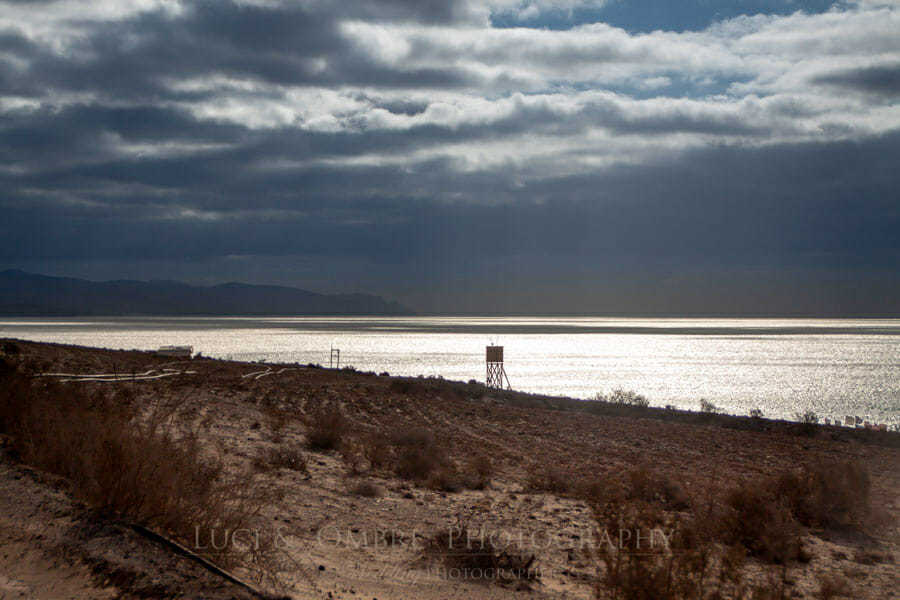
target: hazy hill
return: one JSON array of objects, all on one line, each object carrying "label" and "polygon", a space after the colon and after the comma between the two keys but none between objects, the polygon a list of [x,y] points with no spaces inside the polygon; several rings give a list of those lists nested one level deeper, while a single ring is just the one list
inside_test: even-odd
[{"label": "hazy hill", "polygon": [[116,315],[311,315],[374,314],[388,315],[411,314],[410,310],[399,304],[374,295],[356,294],[325,295],[290,287],[229,283],[206,287],[170,281],[132,281],[128,280],[97,282],[80,279],[45,276],[17,270],[0,271],[0,314],[37,316]]}]

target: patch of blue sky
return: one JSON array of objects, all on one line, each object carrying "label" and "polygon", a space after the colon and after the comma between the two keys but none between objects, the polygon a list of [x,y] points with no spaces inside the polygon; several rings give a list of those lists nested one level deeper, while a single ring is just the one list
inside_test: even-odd
[{"label": "patch of blue sky", "polygon": [[703,0],[609,0],[602,7],[565,9],[548,9],[523,18],[517,11],[508,11],[492,15],[492,26],[500,28],[521,27],[564,30],[586,24],[602,22],[632,33],[644,33],[659,30],[680,32],[704,30],[713,23],[744,15],[787,15],[800,11],[810,14],[826,13],[830,8],[847,6],[848,2],[832,0],[733,0],[729,1]]}]

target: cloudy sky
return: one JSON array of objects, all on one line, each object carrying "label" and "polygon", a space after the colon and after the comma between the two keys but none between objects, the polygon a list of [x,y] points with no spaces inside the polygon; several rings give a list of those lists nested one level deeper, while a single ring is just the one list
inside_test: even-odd
[{"label": "cloudy sky", "polygon": [[176,279],[200,283],[239,281],[293,285],[319,291],[368,291],[396,298],[423,312],[898,312],[900,267],[900,1],[876,0],[383,0],[340,2],[321,0],[0,0],[0,266],[89,278]]}]

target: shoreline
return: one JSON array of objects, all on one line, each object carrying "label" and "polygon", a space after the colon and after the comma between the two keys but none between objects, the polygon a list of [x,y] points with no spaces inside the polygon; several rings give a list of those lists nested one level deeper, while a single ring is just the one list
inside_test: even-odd
[{"label": "shoreline", "polygon": [[[14,364],[22,374],[49,371],[71,374],[125,373],[176,368],[178,376],[153,379],[53,383],[37,377],[32,384],[66,392],[61,406],[69,406],[80,393],[103,394],[134,407],[143,420],[161,405],[169,415],[164,430],[196,437],[202,454],[219,461],[236,494],[264,488],[267,501],[254,528],[261,540],[283,540],[287,566],[277,567],[286,595],[297,598],[356,597],[441,599],[445,598],[538,599],[591,598],[603,578],[596,541],[585,537],[599,525],[602,512],[598,499],[631,488],[612,507],[642,507],[680,528],[698,516],[710,496],[727,502],[729,489],[825,462],[849,460],[864,466],[870,479],[872,514],[887,523],[858,534],[823,526],[802,526],[802,554],[791,559],[779,583],[799,598],[815,598],[826,574],[848,579],[858,598],[884,599],[897,587],[898,545],[900,434],[624,405],[583,401],[488,389],[481,385],[435,379],[390,377],[352,371],[203,359],[176,362],[142,351],[121,351],[22,341]],[[161,560],[150,547],[128,545],[104,517],[93,515],[90,523],[58,532],[70,543],[87,562],[98,560],[96,531],[107,531],[103,568],[136,569],[148,577],[104,583],[88,572],[84,580],[129,593],[153,580],[162,588],[145,596],[217,597],[204,591],[185,593],[184,565]],[[449,576],[473,567],[457,564],[434,548],[441,535],[462,526],[524,541],[523,555],[503,572],[526,574],[488,583]],[[13,526],[39,530],[50,521],[27,502],[0,521],[0,545],[11,545]],[[781,570],[764,557],[749,551],[740,571],[747,586],[763,586]],[[425,477],[404,469],[402,447],[410,439],[417,440],[415,457],[436,455],[438,468]],[[35,569],[53,578],[56,572],[40,557],[58,550],[51,538],[15,542],[33,548]],[[39,504],[47,494],[78,494],[78,489],[41,475],[32,495]],[[21,487],[20,466],[5,452],[11,475],[0,478],[11,498]],[[344,424],[334,445],[315,436],[336,414]],[[478,457],[490,458],[487,479],[472,479],[482,468],[472,461]],[[253,579],[248,566],[237,565],[234,572],[240,580]],[[0,575],[17,581],[11,566],[0,561]],[[197,550],[209,551],[211,537],[204,533]],[[396,533],[397,544],[371,543]],[[34,598],[53,598],[39,593],[41,577],[32,588]],[[193,528],[178,543],[191,546]],[[95,591],[72,598],[106,597]],[[636,484],[651,486],[637,497]],[[196,585],[214,585],[206,578]],[[720,550],[723,542],[710,540]]]},{"label": "shoreline", "polygon": [[[815,417],[815,422],[806,422],[803,414],[798,413],[795,419],[746,415],[725,412],[711,403],[712,411],[685,409],[673,405],[637,407],[618,406],[616,410],[608,406],[596,411],[600,414],[625,414],[640,415],[643,410],[645,415],[664,420],[680,420],[688,422],[722,421],[725,426],[752,429],[764,429],[770,425],[792,428],[798,424],[813,425],[838,431],[870,431],[877,434],[886,433],[892,434],[900,433],[900,414],[884,422],[867,419],[868,415],[852,415],[858,421],[858,425],[848,425],[844,419],[849,415],[833,416],[818,415],[810,411],[806,418]],[[519,398],[531,398],[545,406],[563,407],[567,410],[580,410],[584,412],[592,412],[591,408],[583,407],[582,403],[594,403],[596,409],[605,403],[594,398],[583,398],[511,389],[510,393]],[[316,368],[333,371],[353,372],[374,376],[380,376],[374,371],[363,371],[351,365],[333,369],[317,363],[307,363],[268,361],[246,361],[220,357],[203,355],[201,350],[193,358],[241,364],[262,365],[270,367],[295,367]],[[473,389],[471,381],[447,379],[440,375],[389,375],[390,379],[416,381],[442,382],[459,390],[471,388],[470,393],[485,393],[489,389],[477,381]],[[7,341],[57,345],[87,350],[137,352],[154,355],[156,350],[127,349],[117,349],[56,342],[33,341],[24,339],[0,337],[0,344]],[[508,390],[499,390],[498,393],[506,394]],[[879,425],[885,428],[879,431]],[[827,417],[831,422],[825,423]]]}]

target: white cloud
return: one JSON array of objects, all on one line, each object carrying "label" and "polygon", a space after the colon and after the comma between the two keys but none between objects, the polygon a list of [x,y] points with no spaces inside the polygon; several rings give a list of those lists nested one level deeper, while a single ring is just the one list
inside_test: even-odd
[{"label": "white cloud", "polygon": [[[167,89],[187,95],[187,99],[168,101],[199,119],[233,123],[255,130],[281,129],[353,136],[386,133],[411,140],[396,146],[344,151],[345,156],[303,157],[301,163],[319,160],[350,164],[397,164],[446,158],[462,170],[522,169],[534,176],[584,171],[619,162],[635,162],[665,153],[714,144],[758,145],[865,137],[900,127],[900,109],[896,102],[822,84],[832,73],[900,64],[900,11],[892,3],[861,2],[853,7],[812,15],[741,17],[718,23],[703,31],[632,33],[599,22],[562,31],[523,28],[492,29],[486,21],[420,23],[348,19],[337,26],[346,46],[335,48],[336,55],[291,56],[291,62],[324,79],[304,85],[286,85],[212,69],[203,75],[165,77]],[[32,39],[58,49],[65,32],[87,27],[90,20],[120,19],[156,7],[177,19],[179,3],[164,0],[136,0],[132,2],[92,4],[84,21],[72,18],[81,2],[63,3],[64,9],[26,18],[19,8],[3,15],[9,21],[21,16],[20,26]],[[469,4],[472,9],[524,14],[534,10],[570,10],[588,3],[569,0],[560,2],[492,0]],[[342,82],[340,69],[346,65],[408,76],[403,86]],[[416,72],[461,73],[464,85],[445,87],[439,77],[430,84],[415,85]],[[36,110],[35,100],[9,98],[0,105],[0,110]],[[158,145],[159,152],[206,151],[207,145],[181,142],[176,146]],[[57,104],[80,101],[71,94],[54,96]],[[635,89],[658,97],[642,99],[628,95]]]}]

